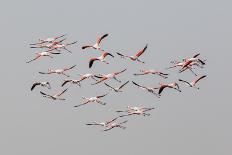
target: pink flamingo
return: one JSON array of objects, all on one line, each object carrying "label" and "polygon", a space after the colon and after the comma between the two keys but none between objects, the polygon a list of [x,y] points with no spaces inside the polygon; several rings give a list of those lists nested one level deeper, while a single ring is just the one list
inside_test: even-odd
[{"label": "pink flamingo", "polygon": [[116,52],[120,57],[121,55],[121,58],[130,59],[128,60],[137,61],[142,63],[146,63],[138,59],[145,51],[146,50],[148,45],[146,43],[146,46],[142,49],[138,51],[135,55],[130,56],[124,55],[120,53]]},{"label": "pink flamingo", "polygon": [[97,60],[103,62],[107,64],[109,64],[109,63],[105,61],[105,57],[109,55],[109,56],[114,57],[111,53],[106,52],[102,53],[102,55],[100,57],[92,58],[89,60],[89,68],[91,68],[93,64],[93,62]]},{"label": "pink flamingo", "polygon": [[82,49],[91,48],[98,50],[100,50],[101,49],[100,44],[103,39],[108,36],[108,34],[104,34],[103,36],[97,38],[97,40],[95,44],[93,45],[88,45],[82,46]]}]

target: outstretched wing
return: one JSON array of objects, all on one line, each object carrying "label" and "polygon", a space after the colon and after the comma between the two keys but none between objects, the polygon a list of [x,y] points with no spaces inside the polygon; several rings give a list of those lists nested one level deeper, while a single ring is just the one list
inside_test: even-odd
[{"label": "outstretched wing", "polygon": [[167,87],[161,86],[159,89],[158,94],[160,95],[164,89],[165,88]]},{"label": "outstretched wing", "polygon": [[35,60],[36,60],[41,57],[41,55],[37,55],[34,59],[28,61],[25,63],[29,63]]},{"label": "outstretched wing", "polygon": [[91,48],[94,46],[88,45],[85,46],[82,46],[82,49]]},{"label": "outstretched wing", "polygon": [[115,88],[111,86],[106,83],[104,83],[106,86],[111,88],[115,90]]},{"label": "outstretched wing", "polygon": [[117,54],[123,58],[127,57],[129,57],[120,53],[116,52]]},{"label": "outstretched wing", "polygon": [[117,119],[119,118],[117,117],[115,118],[114,118],[111,120],[106,122],[106,124],[108,124],[113,122]]},{"label": "outstretched wing", "polygon": [[106,94],[98,96],[97,97],[97,98],[101,98],[109,94],[107,92]]},{"label": "outstretched wing", "polygon": [[99,59],[95,58],[91,58],[89,61],[89,68],[91,68],[93,64],[94,61]]},{"label": "outstretched wing", "polygon": [[49,95],[41,91],[40,92],[41,94],[47,96],[52,96],[50,95]]},{"label": "outstretched wing", "polygon": [[129,83],[129,81],[126,82],[119,87],[119,89],[120,89],[125,86],[125,85]]},{"label": "outstretched wing", "polygon": [[57,95],[60,96],[65,92],[66,92],[68,88],[62,91],[62,92]]},{"label": "outstretched wing", "polygon": [[179,81],[185,83],[191,87],[192,85],[187,81],[180,79],[178,79]]},{"label": "outstretched wing", "polygon": [[138,57],[144,53],[147,48],[148,45],[146,43],[146,45],[143,49],[139,51],[135,54],[136,56],[137,57]]},{"label": "outstretched wing", "polygon": [[206,75],[204,75],[200,77],[194,81],[195,84],[201,80],[202,79],[206,77]]},{"label": "outstretched wing", "polygon": [[73,68],[77,66],[75,65],[69,68],[66,68],[64,69],[65,71],[73,69]]},{"label": "outstretched wing", "polygon": [[65,80],[62,85],[62,87],[69,82],[73,81],[71,80]]},{"label": "outstretched wing", "polygon": [[114,56],[110,53],[106,52],[107,53],[104,53],[106,57],[108,55],[114,58]]},{"label": "outstretched wing", "polygon": [[77,41],[74,41],[74,42],[66,44],[66,46],[72,45],[77,43]]},{"label": "outstretched wing", "polygon": [[31,90],[31,91],[36,87],[34,86],[40,85],[40,82],[36,82],[32,85]]},{"label": "outstretched wing", "polygon": [[199,53],[193,56],[193,58],[195,58],[199,56],[201,54]]},{"label": "outstretched wing", "polygon": [[108,36],[108,34],[104,34],[104,35],[98,38],[97,40],[97,44],[101,44],[100,43],[104,38]]},{"label": "outstretched wing", "polygon": [[147,88],[138,84],[133,81],[132,82],[133,84],[141,88],[147,89]]},{"label": "outstretched wing", "polygon": [[95,83],[94,83],[90,85],[95,85],[102,82],[103,81],[107,79],[106,77],[102,77],[100,80]]},{"label": "outstretched wing", "polygon": [[41,74],[49,74],[51,73],[45,72],[38,72]]},{"label": "outstretched wing", "polygon": [[114,73],[117,75],[121,73],[122,73],[128,69],[125,69],[121,71]]}]

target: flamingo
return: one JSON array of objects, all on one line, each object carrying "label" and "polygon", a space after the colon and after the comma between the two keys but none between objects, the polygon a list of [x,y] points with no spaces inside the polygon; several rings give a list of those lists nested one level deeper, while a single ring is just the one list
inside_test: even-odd
[{"label": "flamingo", "polygon": [[93,64],[93,62],[97,60],[103,62],[107,64],[109,64],[109,63],[105,61],[105,57],[109,55],[109,56],[114,57],[111,53],[106,52],[102,53],[102,55],[100,57],[92,58],[89,60],[89,68],[91,68]]},{"label": "flamingo", "polygon": [[96,74],[94,77],[99,78],[101,79],[96,82],[97,83],[90,84],[93,85],[94,85],[102,82],[110,78],[112,78],[117,81],[120,82],[122,82],[116,78],[117,75],[124,72],[125,71],[127,70],[125,68],[124,70],[117,72],[115,72],[108,74],[96,76]]},{"label": "flamingo", "polygon": [[118,87],[115,88],[106,83],[104,83],[106,86],[110,88],[110,90],[112,90],[116,92],[123,92],[121,89],[127,84],[130,82],[128,81]]},{"label": "flamingo", "polygon": [[183,61],[191,61],[189,60],[199,63],[201,63],[201,65],[205,65],[205,61],[207,60],[202,60],[198,58],[197,58],[200,54],[199,52],[197,55],[196,53],[193,57],[189,58],[184,58]]},{"label": "flamingo", "polygon": [[96,81],[97,80],[93,77],[96,75],[89,73],[85,73],[87,74],[79,74],[80,76],[79,82],[80,82],[86,79],[91,78]]},{"label": "flamingo", "polygon": [[118,123],[116,122],[112,122],[106,125],[106,129],[102,131],[108,131],[112,129],[118,127],[116,128],[126,129],[126,127],[121,124],[124,124],[128,122],[128,120]]},{"label": "flamingo", "polygon": [[186,81],[181,79],[179,79],[179,81],[184,83],[193,88],[199,89],[199,87],[196,87],[196,84],[202,79],[206,77],[206,75],[202,75],[204,76],[201,76],[195,79],[191,82]]},{"label": "flamingo", "polygon": [[160,86],[152,89],[159,89],[158,94],[161,95],[161,94],[165,88],[171,88],[176,90],[180,92],[182,91],[179,89],[179,85],[176,83],[165,84],[159,83]]},{"label": "flamingo", "polygon": [[60,38],[64,37],[66,34],[63,35],[54,37],[52,37],[44,39],[37,39],[40,41],[37,43],[33,43],[29,45],[36,45],[46,43],[48,42],[51,43]]},{"label": "flamingo", "polygon": [[77,43],[77,41],[75,41],[71,43],[61,44],[57,44],[53,46],[52,46],[51,50],[55,50],[53,49],[60,51],[59,49],[63,49],[70,53],[73,53],[71,51],[66,48],[69,46]]},{"label": "flamingo", "polygon": [[162,77],[163,78],[168,78],[166,77],[170,74],[159,72],[161,71],[157,71],[150,69],[146,69],[148,70],[140,70],[141,73],[137,73],[133,75],[137,76],[142,75],[151,74],[155,75],[156,74]]},{"label": "flamingo", "polygon": [[76,65],[73,66],[69,68],[57,69],[48,69],[48,72],[44,73],[46,72],[38,72],[41,74],[53,74],[51,73],[61,74],[67,77],[71,77],[70,76],[65,74],[64,72],[65,72],[74,68]]},{"label": "flamingo", "polygon": [[133,107],[127,106],[127,110],[121,111],[117,111],[115,112],[122,113],[120,112],[125,112],[128,114],[118,116],[121,117],[133,115],[138,115],[149,116],[151,115],[145,112],[149,111],[154,109],[156,108],[152,108],[138,107]]},{"label": "flamingo", "polygon": [[54,58],[50,55],[53,54],[60,54],[62,53],[54,52],[50,52],[46,51],[44,52],[39,52],[35,53],[36,55],[37,56],[33,59],[26,62],[27,63],[29,63],[38,59],[42,57],[47,57]]},{"label": "flamingo", "polygon": [[151,93],[157,97],[159,98],[160,97],[154,90],[154,88],[148,87],[143,86],[138,84],[133,81],[132,82],[133,84],[137,86],[143,90],[147,91]]},{"label": "flamingo", "polygon": [[113,122],[117,119],[119,118],[117,117],[112,119],[111,120],[102,122],[98,122],[94,121],[95,122],[86,124],[87,125],[94,125],[106,127],[107,125]]},{"label": "flamingo", "polygon": [[50,95],[45,93],[41,91],[40,92],[43,96],[44,97],[55,100],[67,100],[64,98],[60,98],[61,95],[64,94],[65,91],[66,93],[67,89],[66,89],[64,90],[63,91],[58,93],[54,95]]},{"label": "flamingo", "polygon": [[31,92],[35,87],[41,85],[39,86],[45,87],[49,89],[51,89],[50,83],[48,82],[34,82],[31,88]]},{"label": "flamingo", "polygon": [[99,99],[102,98],[107,95],[108,95],[108,93],[106,94],[94,97],[88,97],[90,98],[85,97],[81,97],[84,99],[82,104],[80,104],[73,107],[78,107],[83,105],[87,105],[86,104],[95,102],[101,104],[101,105],[105,105],[107,104],[103,102]]},{"label": "flamingo", "polygon": [[94,78],[94,74],[89,73],[85,74],[77,74],[80,75],[80,78],[75,80],[76,79],[70,80],[65,80],[63,84],[62,83],[62,88],[66,83],[71,82],[74,84],[79,84],[77,85],[81,86],[80,83],[82,81],[86,79],[91,78],[95,80],[96,81],[98,81]]},{"label": "flamingo", "polygon": [[142,63],[146,63],[138,59],[145,51],[147,48],[148,44],[146,44],[146,46],[142,49],[138,51],[135,55],[130,56],[124,55],[120,53],[116,52],[120,57],[121,55],[121,58],[124,58],[129,59],[133,61],[137,61]]},{"label": "flamingo", "polygon": [[93,45],[88,45],[82,46],[82,49],[91,48],[98,50],[100,50],[101,49],[100,44],[103,39],[108,36],[108,34],[104,34],[103,36],[97,38],[97,40],[95,44]]}]

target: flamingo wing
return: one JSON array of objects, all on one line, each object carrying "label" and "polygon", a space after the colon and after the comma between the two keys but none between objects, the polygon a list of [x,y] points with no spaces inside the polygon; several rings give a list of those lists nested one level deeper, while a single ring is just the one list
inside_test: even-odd
[{"label": "flamingo wing", "polygon": [[35,60],[36,60],[41,57],[41,55],[37,55],[34,59],[28,61],[25,63],[29,63]]},{"label": "flamingo wing", "polygon": [[111,88],[115,90],[115,88],[106,83],[104,83],[106,86]]},{"label": "flamingo wing", "polygon": [[75,65],[69,68],[65,68],[64,71],[70,70],[74,68],[75,67],[77,66]]},{"label": "flamingo wing", "polygon": [[60,96],[65,92],[68,90],[66,89],[64,90],[60,93],[57,95]]},{"label": "flamingo wing", "polygon": [[90,45],[86,45],[81,47],[83,48],[82,49],[90,48],[94,47]]},{"label": "flamingo wing", "polygon": [[31,90],[32,91],[35,87],[36,86],[42,84],[40,82],[36,82],[32,85]]},{"label": "flamingo wing", "polygon": [[135,56],[138,57],[144,53],[147,48],[148,45],[146,43],[146,46],[141,50],[136,53]]},{"label": "flamingo wing", "polygon": [[201,80],[202,79],[206,77],[206,75],[204,75],[200,77],[194,81],[195,84]]},{"label": "flamingo wing", "polygon": [[91,68],[93,64],[93,62],[96,60],[100,60],[96,58],[91,58],[89,61],[89,68]]},{"label": "flamingo wing", "polygon": [[104,34],[104,35],[98,38],[97,40],[97,44],[100,44],[103,39],[108,36],[108,34]]},{"label": "flamingo wing", "polygon": [[193,56],[193,58],[195,58],[199,56],[201,54],[199,53]]},{"label": "flamingo wing", "polygon": [[184,83],[185,83],[191,87],[192,85],[187,81],[180,79],[177,80]]},{"label": "flamingo wing", "polygon": [[125,85],[129,83],[129,81],[126,82],[119,87],[119,89],[120,89],[125,86]]},{"label": "flamingo wing", "polygon": [[69,82],[73,81],[71,80],[66,80],[62,83],[62,87]]},{"label": "flamingo wing", "polygon": [[97,97],[97,98],[101,98],[109,94],[107,92],[106,94],[98,96]]}]

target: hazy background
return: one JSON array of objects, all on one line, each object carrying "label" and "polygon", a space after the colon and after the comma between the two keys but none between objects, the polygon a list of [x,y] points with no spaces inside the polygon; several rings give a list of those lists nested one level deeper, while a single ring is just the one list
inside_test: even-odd
[{"label": "hazy background", "polygon": [[[1,59],[0,63],[1,67],[0,142],[0,154],[9,155],[17,154],[28,155],[39,155],[44,154],[48,155],[81,154],[125,154],[194,155],[198,154],[206,155],[231,154],[232,135],[231,114],[232,105],[230,96],[231,90],[231,65],[230,61],[232,48],[231,44],[232,34],[232,13],[230,1],[197,0],[193,1],[178,0],[174,1],[153,1],[123,0],[111,1],[107,0],[89,1],[49,1],[45,0],[35,1],[28,0],[14,1],[6,1],[2,0],[0,8],[1,29],[0,43]],[[83,106],[77,109],[72,107],[81,102],[81,96],[94,96],[103,94],[109,90],[103,85],[91,86],[92,80],[84,81],[81,88],[75,85],[66,85],[70,88],[64,96],[68,101],[54,101],[44,98],[39,93],[40,89],[51,94],[63,90],[60,86],[65,77],[56,75],[47,76],[38,74],[38,71],[45,71],[49,68],[59,68],[68,67],[77,64],[76,68],[68,73],[74,78],[80,73],[109,73],[127,68],[127,71],[119,76],[122,81],[133,80],[141,84],[155,86],[160,82],[172,82],[180,78],[190,80],[194,78],[190,71],[178,75],[176,70],[169,70],[170,78],[164,80],[157,76],[134,77],[131,75],[141,69],[151,68],[167,72],[164,68],[169,66],[169,61],[190,57],[198,52],[202,53],[200,57],[208,60],[204,70],[195,70],[200,75],[206,74],[208,77],[199,83],[200,90],[191,89],[181,84],[182,93],[171,90],[165,90],[160,100],[137,88],[130,83],[122,94],[111,93],[102,100],[109,103],[105,106],[95,104]],[[39,38],[44,38],[68,33],[67,42],[78,41],[76,45],[69,48],[74,54],[64,52],[53,59],[45,58],[28,64],[24,62],[34,57],[35,50],[29,48],[29,43],[33,43]],[[141,117],[135,116],[121,119],[120,121],[129,119],[126,130],[116,129],[106,133],[100,132],[101,128],[84,126],[84,124],[94,121],[105,121],[118,115],[114,111],[124,109],[127,105],[136,106],[157,107],[150,117]],[[95,42],[95,38],[105,33],[110,34],[102,43],[102,47],[115,55],[114,59],[109,57],[110,65],[95,63],[92,69],[88,69],[88,58],[100,55],[94,50],[81,51],[81,46],[86,43]],[[145,65],[127,61],[116,56],[114,52],[122,52],[130,55],[144,47],[148,42],[148,49],[140,58],[146,61]],[[52,90],[37,88],[31,93],[30,88],[34,81],[47,81],[51,82]],[[112,80],[107,82],[115,87],[118,83]]]}]

